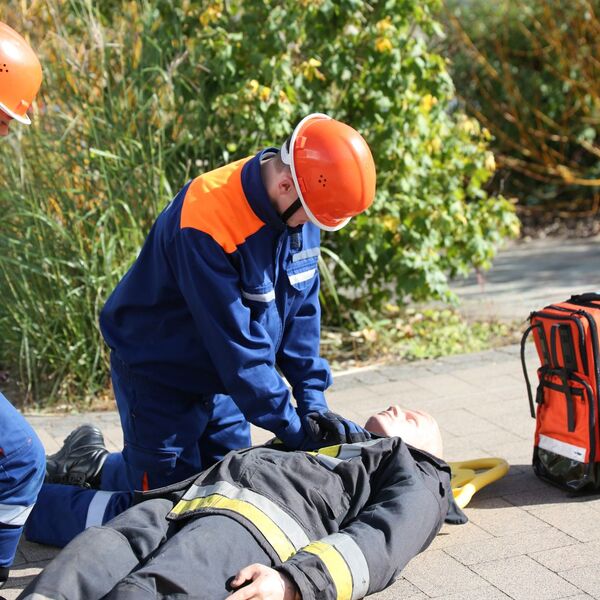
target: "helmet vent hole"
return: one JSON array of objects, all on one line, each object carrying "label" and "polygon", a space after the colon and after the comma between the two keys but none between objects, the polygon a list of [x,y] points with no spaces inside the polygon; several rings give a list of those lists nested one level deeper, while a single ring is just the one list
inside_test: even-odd
[{"label": "helmet vent hole", "polygon": [[327,180],[322,173],[319,177],[318,182],[320,184],[324,187],[326,187]]}]

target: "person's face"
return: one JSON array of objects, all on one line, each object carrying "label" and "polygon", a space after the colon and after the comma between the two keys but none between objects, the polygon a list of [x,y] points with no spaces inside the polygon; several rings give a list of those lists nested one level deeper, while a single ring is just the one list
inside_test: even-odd
[{"label": "person's face", "polygon": [[383,411],[377,413],[369,418],[365,425],[365,429],[378,435],[402,438],[406,443],[440,457],[442,456],[442,441],[438,425],[434,418],[424,411],[408,409],[404,409],[397,405],[393,405]]},{"label": "person's face", "polygon": [[12,118],[2,111],[0,109],[0,136],[4,136],[8,135],[9,131],[9,124],[12,119]]}]

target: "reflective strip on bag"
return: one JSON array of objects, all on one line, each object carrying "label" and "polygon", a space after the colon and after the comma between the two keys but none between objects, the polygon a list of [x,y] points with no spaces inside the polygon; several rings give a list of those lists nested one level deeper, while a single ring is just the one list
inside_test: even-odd
[{"label": "reflective strip on bag", "polygon": [[336,600],[357,600],[362,598],[368,593],[370,578],[368,566],[365,556],[357,544],[349,535],[337,532],[307,546],[302,550],[317,556],[325,565],[336,588]]},{"label": "reflective strip on bag", "polygon": [[26,506],[4,504],[0,504],[0,523],[2,524],[14,526],[22,526],[26,521],[34,505]]},{"label": "reflective strip on bag", "polygon": [[264,496],[250,490],[237,487],[228,482],[223,481],[207,486],[192,485],[188,490],[180,502],[175,505],[170,514],[179,516],[189,512],[205,509],[227,510],[240,515],[254,525],[272,547],[282,561],[289,559],[301,548],[307,545],[310,541],[306,533],[296,521],[280,507]]}]

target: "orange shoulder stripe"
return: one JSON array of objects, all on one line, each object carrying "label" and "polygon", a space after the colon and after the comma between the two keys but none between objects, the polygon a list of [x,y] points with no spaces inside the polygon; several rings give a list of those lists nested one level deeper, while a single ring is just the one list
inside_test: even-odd
[{"label": "orange shoulder stripe", "polygon": [[234,252],[238,246],[264,225],[251,208],[244,193],[241,180],[242,167],[252,157],[248,157],[204,174],[194,179],[187,190],[182,206],[180,228],[192,228],[208,234],[228,253]]}]

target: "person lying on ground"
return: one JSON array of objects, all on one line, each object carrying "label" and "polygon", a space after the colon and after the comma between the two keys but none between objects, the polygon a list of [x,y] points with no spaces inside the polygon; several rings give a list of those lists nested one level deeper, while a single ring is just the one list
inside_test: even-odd
[{"label": "person lying on ground", "polygon": [[338,442],[313,451],[289,451],[277,442],[228,453],[223,460],[191,479],[169,487],[142,493],[137,503],[104,526],[90,528],[75,538],[21,594],[20,599],[70,600],[166,598],[296,600],[359,599],[390,586],[410,559],[428,547],[444,522],[465,523],[467,518],[453,502],[449,466],[429,451],[441,452],[441,437],[434,418],[423,412],[392,407],[368,419],[366,426],[373,432],[350,444],[333,434],[337,415],[330,413],[311,415],[313,434],[326,442]]}]

